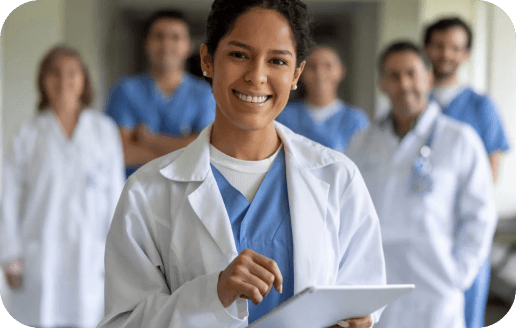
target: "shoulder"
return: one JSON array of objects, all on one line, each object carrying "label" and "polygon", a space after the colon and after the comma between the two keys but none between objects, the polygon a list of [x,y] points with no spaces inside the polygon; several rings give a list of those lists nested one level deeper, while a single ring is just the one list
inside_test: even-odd
[{"label": "shoulder", "polygon": [[111,149],[113,147],[119,147],[120,141],[119,129],[117,125],[113,119],[104,113],[98,110],[87,108],[82,111],[81,115],[81,119],[84,119],[87,126],[89,137],[88,137],[91,141],[95,140],[97,145],[98,146],[107,147]]},{"label": "shoulder", "polygon": [[[140,199],[143,203],[139,202],[139,204],[145,204],[154,215],[154,219],[165,218],[167,211],[174,207],[171,201],[175,200],[174,204],[178,204],[177,202],[185,199],[184,196],[188,183],[174,181],[169,179],[162,175],[160,171],[175,161],[182,153],[185,149],[181,149],[151,161],[141,167],[128,178],[122,197],[128,201],[132,198]],[[168,226],[168,223],[162,222],[163,223]]]},{"label": "shoulder", "polygon": [[470,105],[471,103],[471,108],[479,118],[489,118],[489,116],[494,114],[497,115],[496,107],[492,99],[486,94],[481,94],[476,92],[470,88],[465,89],[469,93]]},{"label": "shoulder", "polygon": [[201,95],[212,94],[212,89],[208,82],[189,73],[184,73],[186,74],[185,83],[189,90],[189,92],[194,94]]},{"label": "shoulder", "polygon": [[84,108],[81,114],[88,123],[92,129],[93,129],[97,132],[102,133],[107,133],[118,132],[118,128],[115,122],[112,118],[101,111],[89,108]]},{"label": "shoulder", "polygon": [[451,148],[458,147],[462,149],[475,149],[475,151],[483,151],[484,149],[482,141],[476,131],[470,125],[456,120],[443,115],[438,115],[438,124],[441,131],[440,134],[442,136],[444,144]]},{"label": "shoulder", "polygon": [[347,108],[347,114],[355,120],[361,123],[366,123],[368,124],[370,120],[368,116],[362,108],[344,103],[345,102],[342,102],[343,106]]},{"label": "shoulder", "polygon": [[50,142],[52,133],[55,126],[52,121],[54,118],[52,113],[48,110],[43,111],[38,113],[31,118],[25,121],[20,125],[11,142],[9,149],[19,155],[28,156],[37,148],[36,144],[46,143]]},{"label": "shoulder", "polygon": [[305,106],[305,104],[304,100],[300,99],[296,99],[296,100],[289,101],[286,105],[284,110],[296,110]]},{"label": "shoulder", "polygon": [[294,159],[298,164],[306,169],[315,173],[318,172],[329,179],[329,183],[333,184],[332,178],[340,177],[347,181],[355,174],[356,166],[345,154],[327,147],[321,144],[294,132],[279,122],[277,125],[287,145],[289,151],[292,155]]}]

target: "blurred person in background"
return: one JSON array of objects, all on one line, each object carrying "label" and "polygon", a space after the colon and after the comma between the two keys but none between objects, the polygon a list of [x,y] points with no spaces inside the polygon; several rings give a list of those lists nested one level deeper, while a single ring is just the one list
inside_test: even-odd
[{"label": "blurred person in background", "polygon": [[306,99],[289,102],[276,120],[293,130],[293,131],[333,149],[344,152],[348,141],[354,133],[367,127],[369,123],[368,116],[359,108],[350,105],[339,99],[337,94],[339,85],[346,75],[346,68],[335,49],[326,45],[319,45],[312,50],[304,69],[301,80],[306,87],[307,95]]},{"label": "blurred person in background", "polygon": [[379,216],[386,264],[387,280],[389,284],[411,283],[417,285],[415,290],[386,307],[379,322],[379,327],[419,328],[464,328],[464,292],[472,283],[478,271],[488,256],[496,224],[496,215],[488,157],[480,139],[471,127],[444,116],[437,102],[429,100],[433,77],[430,71],[425,67],[422,51],[409,41],[391,44],[383,53],[380,59],[380,87],[390,100],[393,107],[387,116],[367,129],[356,134],[349,143],[347,154],[358,166],[363,176]]},{"label": "blurred person in background", "polygon": [[185,71],[184,66],[193,49],[188,25],[183,14],[177,11],[167,10],[157,12],[150,17],[145,25],[145,49],[150,65],[149,71],[122,79],[111,89],[107,105],[107,113],[118,123],[123,143],[127,177],[140,166],[151,160],[186,146],[196,138],[197,134],[213,120],[215,104],[211,89],[207,83]]},{"label": "blurred person in background", "polygon": [[[458,71],[460,66],[469,59],[472,45],[472,32],[469,26],[458,17],[450,17],[435,22],[426,28],[424,39],[424,50],[433,67],[434,82],[432,94],[441,107],[444,114],[469,125],[478,133],[489,156],[492,176],[495,182],[498,175],[499,162],[501,154],[509,149],[509,144],[499,115],[492,101],[487,96],[478,94],[467,85],[459,83]],[[484,326],[484,317],[489,289],[490,273],[490,262],[486,260],[472,286],[465,292],[465,315],[467,328],[479,328]]]},{"label": "blurred person in background", "polygon": [[66,46],[57,46],[50,50],[44,57],[40,65],[37,82],[40,98],[37,115],[31,120],[23,124],[13,142],[11,151],[6,155],[3,168],[3,192],[0,215],[0,262],[5,272],[9,290],[2,298],[11,315],[25,325],[44,327],[95,327],[102,317],[104,294],[104,253],[106,237],[114,210],[124,183],[124,168],[121,142],[116,124],[107,116],[99,111],[86,109],[94,97],[88,71],[78,52]]}]

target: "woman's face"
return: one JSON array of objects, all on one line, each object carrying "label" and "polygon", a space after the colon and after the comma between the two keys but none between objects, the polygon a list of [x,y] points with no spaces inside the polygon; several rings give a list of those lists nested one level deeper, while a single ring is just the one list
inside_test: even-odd
[{"label": "woman's face", "polygon": [[59,103],[71,103],[80,102],[80,98],[84,90],[84,82],[85,78],[79,63],[74,57],[68,56],[64,56],[56,59],[51,68],[47,73],[43,80],[43,86],[49,100],[50,106],[55,108]]},{"label": "woman's face", "polygon": [[242,130],[249,131],[259,130],[270,125],[283,109],[288,100],[290,90],[295,86],[304,66],[304,62],[296,69],[296,48],[292,31],[288,22],[281,14],[274,10],[259,8],[252,8],[237,19],[232,29],[220,40],[212,61],[207,53],[207,49],[204,44],[201,50],[203,69],[212,80],[213,92],[217,105],[216,122],[222,120]]}]

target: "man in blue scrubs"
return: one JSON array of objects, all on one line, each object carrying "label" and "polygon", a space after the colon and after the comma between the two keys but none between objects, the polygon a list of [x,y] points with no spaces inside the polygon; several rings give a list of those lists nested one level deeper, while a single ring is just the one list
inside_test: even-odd
[{"label": "man in blue scrubs", "polygon": [[339,84],[346,76],[346,68],[333,48],[326,46],[317,46],[310,54],[301,77],[302,81],[306,87],[307,95],[305,100],[290,101],[276,120],[285,125],[297,133],[333,149],[344,152],[348,141],[354,133],[368,126],[369,122],[368,116],[359,108],[347,104],[338,98],[337,94]]},{"label": "man in blue scrubs", "polygon": [[149,71],[122,79],[111,89],[107,105],[107,113],[114,118],[120,128],[123,143],[127,177],[140,166],[155,158],[184,147],[196,138],[197,134],[213,120],[215,111],[215,103],[210,86],[206,82],[187,73],[184,68],[185,62],[190,55],[193,47],[188,26],[183,15],[176,11],[160,11],[151,16],[145,26],[145,49],[150,65]]},{"label": "man in blue scrubs", "polygon": [[[468,25],[459,18],[453,17],[440,20],[432,24],[426,29],[424,42],[426,53],[433,66],[434,80],[433,97],[441,106],[444,114],[472,126],[480,136],[488,153],[494,182],[496,181],[501,153],[508,150],[509,146],[500,117],[493,103],[488,97],[476,93],[468,86],[459,84],[458,73],[459,66],[469,59],[472,42],[472,32]],[[490,269],[488,260],[481,269],[477,278],[469,290],[465,292],[466,303],[465,312],[467,328],[484,327],[484,316],[489,287]]]}]

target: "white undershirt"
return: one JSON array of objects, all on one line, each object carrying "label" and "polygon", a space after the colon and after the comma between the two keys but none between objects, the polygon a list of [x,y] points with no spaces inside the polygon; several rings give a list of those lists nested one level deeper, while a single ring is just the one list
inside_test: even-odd
[{"label": "white undershirt", "polygon": [[466,87],[467,86],[461,85],[457,85],[452,87],[438,88],[433,88],[432,93],[438,103],[443,109],[447,107]]},{"label": "white undershirt", "polygon": [[213,165],[235,189],[236,189],[251,203],[255,196],[262,182],[282,147],[281,145],[273,155],[266,159],[257,161],[247,161],[234,158],[223,153],[210,144],[210,160]]},{"label": "white undershirt", "polygon": [[305,106],[309,109],[309,113],[312,118],[316,123],[321,124],[334,114],[340,109],[340,102],[339,100],[335,100],[335,101],[325,106],[321,107],[317,107],[310,105],[307,101]]}]

